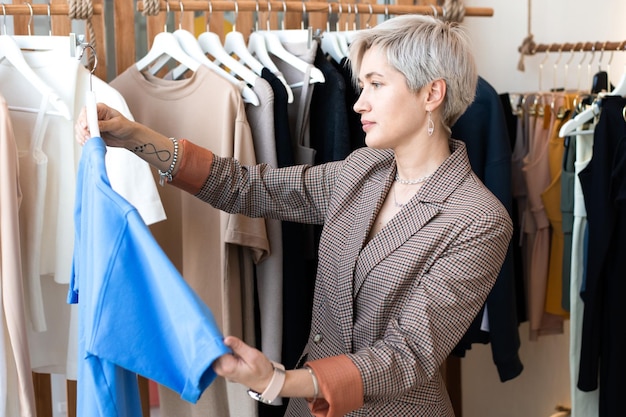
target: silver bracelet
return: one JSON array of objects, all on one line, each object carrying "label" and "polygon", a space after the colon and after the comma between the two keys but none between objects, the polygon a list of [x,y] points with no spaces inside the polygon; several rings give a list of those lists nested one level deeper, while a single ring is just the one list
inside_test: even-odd
[{"label": "silver bracelet", "polygon": [[306,369],[312,377],[314,392],[313,398],[307,401],[313,402],[316,401],[319,395],[319,386],[317,378],[313,370],[313,369],[308,366],[304,366],[304,369]]},{"label": "silver bracelet", "polygon": [[165,181],[170,182],[173,180],[172,174],[174,169],[177,162],[178,156],[178,143],[177,139],[173,138],[169,138],[173,143],[174,147],[172,161],[167,171],[164,172],[158,169],[159,178],[160,176],[159,182],[161,186],[164,186]]}]

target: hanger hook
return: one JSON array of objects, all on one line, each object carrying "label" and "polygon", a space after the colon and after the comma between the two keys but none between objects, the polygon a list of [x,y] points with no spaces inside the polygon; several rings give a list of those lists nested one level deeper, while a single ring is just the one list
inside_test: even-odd
[{"label": "hanger hook", "polygon": [[256,0],[255,5],[255,26],[254,30],[255,32],[259,30],[259,17],[260,9],[259,2],[260,1]]},{"label": "hanger hook", "polygon": [[344,30],[347,31],[349,30],[349,23],[350,17],[352,13],[352,8],[350,3],[348,3],[348,15],[346,18],[344,25]]},{"label": "hanger hook", "polygon": [[31,36],[31,25],[33,20],[34,12],[33,14],[33,9],[30,3],[24,3],[28,6],[30,13],[30,15],[29,20],[27,25],[28,31],[28,35]]},{"label": "hanger hook", "polygon": [[306,1],[302,0],[302,8],[301,25],[301,29],[304,30],[305,28],[305,20],[307,11],[305,2]]},{"label": "hanger hook", "polygon": [[270,28],[270,15],[272,10],[271,1],[268,0],[267,3],[268,10],[266,24],[266,28],[269,32]]},{"label": "hanger hook", "polygon": [[[90,71],[89,83],[90,83],[89,91],[93,91],[92,84],[92,77],[97,67],[98,60],[95,48],[91,43],[84,43],[86,44],[82,44],[82,46],[80,54],[77,60],[81,60],[83,56],[86,49],[88,48],[91,50],[93,58],[93,65]],[[89,62],[89,59],[87,59],[87,62]]]},{"label": "hanger hook", "polygon": [[237,0],[234,1],[235,7],[235,13],[233,23],[232,32],[235,32],[236,30],[236,26],[238,18],[239,10],[238,4]]},{"label": "hanger hook", "polygon": [[384,12],[384,20],[388,20],[389,18],[389,14],[388,5],[385,5]]},{"label": "hanger hook", "polygon": [[213,11],[212,2],[211,0],[208,1],[209,13],[206,19],[206,32],[209,32],[210,30],[210,19],[211,21]]},{"label": "hanger hook", "polygon": [[182,25],[184,9],[183,3],[181,0],[179,3],[180,8],[179,15],[179,22],[178,26],[179,30],[182,30]]},{"label": "hanger hook", "polygon": [[343,12],[343,8],[341,3],[339,1],[338,4],[338,10],[336,23],[335,27],[335,31],[339,32],[339,26],[341,17]]},{"label": "hanger hook", "polygon": [[358,4],[358,0],[357,1],[357,3],[354,4],[354,15],[353,26],[353,30],[357,30],[357,26],[358,14],[359,13],[358,10],[357,4]]},{"label": "hanger hook", "polygon": [[50,0],[49,0],[47,4],[47,12],[49,28],[49,36],[52,36],[52,26],[51,11],[51,7]]},{"label": "hanger hook", "polygon": [[6,35],[7,35],[7,31],[6,16],[6,9],[5,4],[3,1],[1,4],[3,12],[3,34]]},{"label": "hanger hook", "polygon": [[447,15],[447,10],[445,5],[443,5],[441,6],[442,10],[442,18],[445,22]]},{"label": "hanger hook", "polygon": [[436,8],[433,4],[430,4],[431,9],[432,7],[433,12],[433,16],[436,18],[438,18],[438,12]]},{"label": "hanger hook", "polygon": [[329,32],[330,32],[330,19],[332,12],[332,3],[330,2],[328,2],[328,13],[326,23],[326,31]]},{"label": "hanger hook", "polygon": [[539,67],[539,92],[544,91],[542,90],[543,84],[542,80],[543,76],[543,71],[544,65],[547,60],[549,56],[550,49],[552,45],[551,45],[546,48],[545,55],[544,59],[540,62]]},{"label": "hanger hook", "polygon": [[569,52],[570,52],[570,56],[568,60],[564,65],[564,88],[566,89],[569,76],[569,68],[575,54],[576,44],[572,44],[572,45]]},{"label": "hanger hook", "polygon": [[558,65],[560,62],[562,57],[563,45],[560,45],[558,51],[558,56],[557,58],[553,64],[553,87],[557,89],[557,73]]},{"label": "hanger hook", "polygon": [[282,1],[283,11],[283,17],[281,23],[281,30],[285,30],[285,24],[287,12],[287,8],[286,1],[284,0]]},{"label": "hanger hook", "polygon": [[594,41],[591,45],[591,56],[588,65],[589,68],[593,62],[595,55],[596,48],[596,44]]},{"label": "hanger hook", "polygon": [[167,32],[167,21],[169,16],[170,10],[169,0],[165,0],[166,4],[166,16],[164,24],[163,32]]},{"label": "hanger hook", "polygon": [[601,71],[601,65],[605,49],[607,42],[604,42],[601,47],[601,50],[598,65],[598,71]]},{"label": "hanger hook", "polygon": [[366,22],[366,28],[371,28],[370,23],[371,19],[373,15],[373,8],[371,3],[368,4],[369,13],[368,18]]}]

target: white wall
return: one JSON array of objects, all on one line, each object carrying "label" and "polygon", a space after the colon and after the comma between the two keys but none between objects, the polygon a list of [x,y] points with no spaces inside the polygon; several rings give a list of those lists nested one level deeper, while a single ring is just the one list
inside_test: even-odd
[{"label": "white wall", "polygon": [[[520,327],[521,346],[520,355],[525,368],[519,377],[505,383],[500,382],[492,359],[490,346],[474,345],[462,362],[463,417],[547,417],[553,414],[557,405],[570,406],[568,356],[568,321],[564,335],[545,336],[534,342],[529,341],[527,323]],[[480,73],[499,93],[534,91],[539,90],[539,67],[547,54],[524,58],[526,69],[523,73],[516,69],[520,56],[518,48],[528,33],[528,0],[465,0],[466,7],[489,7],[494,9],[494,17],[466,17],[463,23],[470,32]],[[619,0],[545,0],[532,2],[531,29],[536,43],[614,42],[626,41],[626,2]],[[616,83],[626,71],[626,52],[614,53],[609,69],[610,54],[605,52],[601,62],[602,69],[608,72],[611,82]],[[552,88],[553,66],[558,58],[559,53],[550,53],[543,66],[542,89]],[[578,87],[578,67],[584,55],[576,52],[569,66],[567,88]],[[581,88],[591,88],[587,67],[592,54],[588,52],[581,68]],[[557,84],[564,85],[565,64],[571,56],[564,52],[557,68]],[[591,68],[591,76],[597,71],[600,53],[596,52]]]}]

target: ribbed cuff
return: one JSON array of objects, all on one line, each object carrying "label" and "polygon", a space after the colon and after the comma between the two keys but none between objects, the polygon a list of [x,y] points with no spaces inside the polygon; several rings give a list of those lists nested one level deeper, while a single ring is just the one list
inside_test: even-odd
[{"label": "ribbed cuff", "polygon": [[361,375],[355,364],[346,355],[341,355],[308,362],[304,365],[311,367],[317,377],[322,398],[317,400],[313,403],[309,403],[309,407],[313,415],[317,417],[339,417],[344,415],[363,406],[364,401],[363,384]]},{"label": "ribbed cuff", "polygon": [[200,191],[211,171],[214,155],[212,152],[193,143],[182,138],[179,142],[181,149],[182,158],[179,163],[179,167],[170,184],[190,193],[190,194],[195,195]]}]

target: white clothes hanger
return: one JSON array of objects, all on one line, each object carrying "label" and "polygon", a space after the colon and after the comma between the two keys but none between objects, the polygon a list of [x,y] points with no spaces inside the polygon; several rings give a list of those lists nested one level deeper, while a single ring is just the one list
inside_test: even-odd
[{"label": "white clothes hanger", "polygon": [[[0,61],[7,59],[44,97],[48,97],[49,101],[60,115],[68,120],[72,119],[71,113],[68,106],[55,91],[38,76],[26,61],[20,47],[16,41],[12,36],[7,35],[6,24],[6,9],[3,2],[2,4],[3,13],[5,21],[3,25],[3,32],[0,36]],[[26,2],[31,11],[31,20],[33,15],[32,6]],[[29,34],[30,36],[30,21],[28,25]]]},{"label": "white clothes hanger", "polygon": [[238,32],[234,30],[226,34],[223,47],[228,54],[235,54],[241,62],[250,67],[253,72],[260,76],[264,67],[262,63],[250,53],[243,37],[242,33]]},{"label": "white clothes hanger", "polygon": [[337,32],[332,32],[328,30],[322,34],[321,42],[320,46],[324,52],[330,56],[336,63],[340,63],[345,57],[344,51],[342,49],[339,44]]},{"label": "white clothes hanger", "polygon": [[[303,73],[307,73],[307,68],[312,65],[287,51],[282,44],[280,39],[277,33],[285,32],[281,34],[284,36],[292,35],[291,41],[297,35],[300,37],[306,33],[308,37],[308,31],[303,30],[287,31],[284,28],[284,19],[282,25],[282,29],[278,31],[273,31],[269,30],[263,31],[259,31],[265,41],[265,46],[268,53],[273,55]],[[325,80],[323,73],[317,68],[313,67],[310,72],[309,83],[323,83]],[[286,12],[286,5],[283,1],[283,7]]]},{"label": "white clothes hanger", "polygon": [[[47,36],[31,35],[31,24],[33,16],[31,3],[25,3],[31,11],[30,20],[27,25],[28,31],[28,35],[13,35],[12,38],[20,49],[32,51],[57,51],[65,56],[76,57],[77,47],[79,43],[75,33],[71,33],[67,36],[60,36],[52,35],[52,22],[50,8],[50,3],[47,4],[48,10],[48,22],[49,28]],[[7,35],[6,24],[6,10],[3,2],[2,5],[4,19],[3,26],[3,33]]]},{"label": "white clothes hanger", "polygon": [[72,119],[71,113],[68,106],[55,91],[40,78],[27,63],[17,43],[13,40],[11,36],[5,34],[0,36],[0,61],[5,59],[13,65],[39,92],[43,95],[48,97],[50,102],[59,114],[68,120]]},{"label": "white clothes hanger", "polygon": [[[242,34],[234,30],[226,34],[224,45],[224,48],[228,54],[234,54],[241,60],[239,61],[251,68],[253,72],[261,77],[263,68],[267,68],[276,75],[285,87],[288,97],[288,103],[292,103],[294,98],[292,91],[284,77],[277,68],[273,71],[265,65],[251,53],[246,44]],[[270,58],[271,65],[275,67],[275,65]]]},{"label": "white clothes hanger", "polygon": [[[326,27],[326,31],[322,35],[321,42],[320,46],[324,52],[328,54],[336,63],[340,63],[342,59],[346,56],[339,43],[338,36],[337,28],[337,24],[334,32],[331,32],[329,20],[327,20]],[[329,17],[332,11],[332,6],[330,2],[328,5],[329,12]]]},{"label": "white clothes hanger", "polygon": [[[242,33],[236,30],[236,25],[238,14],[238,4],[235,0],[235,16],[232,31],[226,34],[223,46],[224,50],[230,55],[236,55],[242,63],[248,66],[253,72],[259,76],[261,76],[264,65],[252,55],[249,51]],[[209,17],[207,20],[206,32],[209,32],[209,22],[212,11],[211,3],[209,1]],[[257,14],[259,13],[259,6],[256,2]]]},{"label": "white clothes hanger", "polygon": [[[163,32],[159,33],[154,37],[152,46],[145,56],[136,63],[137,70],[142,71],[146,69],[153,75],[157,73],[166,63],[172,59],[180,63],[186,68],[195,72],[200,64],[182,49],[181,45],[171,32],[167,32],[167,23],[165,23]],[[168,15],[170,10],[168,1],[166,4]]]},{"label": "white clothes hanger", "polygon": [[12,35],[13,39],[20,49],[24,50],[43,51],[56,51],[65,55],[66,56],[75,57],[77,44],[76,35],[72,33],[68,36],[44,36],[34,35],[30,36],[26,35]]},{"label": "white clothes hanger", "polygon": [[[209,15],[206,22],[206,31],[200,35],[197,40],[203,55],[209,54],[214,58],[213,62],[218,66],[222,65],[228,68],[232,74],[242,79],[252,87],[260,75],[251,70],[242,63],[233,58],[226,50],[219,37],[216,33],[211,32],[209,26],[212,13],[212,4],[209,0]],[[235,1],[235,23],[233,26],[233,31],[236,31],[236,20],[238,16],[238,5]],[[182,3],[181,5],[181,15],[182,13]]]},{"label": "white clothes hanger", "polygon": [[[137,67],[140,71],[155,62],[148,70],[153,74],[157,72],[171,59],[178,61],[179,65],[172,70],[173,79],[177,79],[188,70],[196,71],[202,65],[209,68],[238,87],[245,101],[257,106],[259,105],[259,101],[258,97],[250,87],[244,85],[235,77],[208,59],[202,50],[196,38],[190,32],[185,30],[181,27],[173,33],[168,33],[165,25],[163,31],[155,36],[152,47],[146,56],[136,63]],[[181,2],[181,13],[183,12]]]},{"label": "white clothes hanger", "polygon": [[253,86],[258,78],[258,75],[240,62],[233,58],[224,48],[218,35],[214,32],[206,31],[200,35],[196,41],[200,48],[203,54],[209,54],[213,59],[213,63],[219,66],[220,64],[228,68],[232,74],[239,76],[248,84]]},{"label": "white clothes hanger", "polygon": [[[262,34],[265,40],[268,52],[300,71],[304,73],[306,72],[307,68],[310,64],[287,51],[282,44],[280,39],[277,34],[272,31],[261,31]],[[323,73],[318,68],[313,67],[311,70],[309,82],[310,84],[317,83],[321,83],[326,82]]]},{"label": "white clothes hanger", "polygon": [[[183,29],[179,29],[174,32],[175,37],[181,45],[184,51],[189,54],[196,62],[209,68],[233,84],[239,87],[244,101],[252,104],[257,107],[260,103],[259,98],[250,87],[225,70],[206,56],[198,40],[189,32]],[[176,79],[185,72],[184,68],[175,68],[173,71],[173,78]]]},{"label": "white clothes hanger", "polygon": [[[269,55],[263,35],[258,31],[258,21],[257,19],[255,30],[249,35],[247,47],[250,57],[258,61],[262,66],[266,68],[278,78],[284,86],[287,93],[288,103],[293,103],[294,97],[293,92],[291,88],[281,72],[272,60]],[[268,13],[266,23],[267,31],[270,31],[270,25],[271,3],[267,1]],[[246,52],[240,51],[245,56]],[[226,43],[230,34],[226,38]]]},{"label": "white clothes hanger", "polygon": [[[165,31],[157,34],[154,38],[152,46],[148,53],[135,64],[137,69],[140,71],[147,69],[153,76],[166,63],[172,59],[183,65],[189,70],[196,71],[200,64],[184,51],[178,41],[172,33]],[[149,66],[154,63],[156,65]]]},{"label": "white clothes hanger", "polygon": [[248,39],[248,49],[252,55],[256,57],[263,65],[266,68],[276,76],[281,82],[284,85],[288,95],[288,103],[292,103],[294,99],[293,91],[280,71],[270,57],[265,43],[265,39],[261,32],[257,31],[251,33]]},{"label": "white clothes hanger", "polygon": [[608,95],[626,97],[626,69],[618,84],[610,93],[600,94],[596,100],[586,109],[573,118],[569,120],[563,125],[559,131],[559,136],[564,137],[570,135],[580,127],[600,114],[601,108],[600,102],[601,98]]}]

